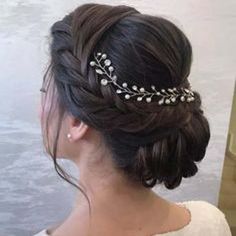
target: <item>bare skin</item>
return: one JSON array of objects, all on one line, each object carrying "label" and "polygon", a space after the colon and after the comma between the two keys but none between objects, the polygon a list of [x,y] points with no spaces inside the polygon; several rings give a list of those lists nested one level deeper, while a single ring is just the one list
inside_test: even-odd
[{"label": "bare skin", "polygon": [[[47,231],[52,236],[120,236],[150,236],[159,233],[164,233],[182,228],[190,222],[191,218],[190,212],[185,208],[174,203],[166,200],[159,196],[153,191],[142,186],[142,185],[132,183],[116,170],[112,161],[111,154],[103,142],[99,133],[81,121],[67,114],[63,120],[61,131],[58,142],[58,158],[62,157],[67,158],[75,163],[79,169],[79,183],[82,183],[90,200],[92,211],[91,227],[89,229],[89,209],[86,199],[79,192],[73,210],[66,220],[58,226]],[[54,132],[54,123],[50,128],[50,132]],[[71,138],[67,138],[67,133],[71,133]],[[42,122],[42,116],[40,113],[40,118]]]},{"label": "bare skin", "polygon": [[53,228],[48,231],[49,234],[55,236],[69,235],[73,236],[77,235],[100,236],[108,236],[112,235],[117,236],[150,236],[158,233],[159,234],[180,229],[188,224],[191,216],[187,210],[173,203],[167,201],[156,196],[156,200],[153,194],[153,199],[149,201],[149,205],[144,206],[146,202],[142,207],[134,204],[130,204],[121,198],[120,203],[123,201],[122,205],[114,204],[114,199],[111,199],[110,204],[112,205],[111,209],[117,212],[110,212],[106,215],[108,208],[104,207],[100,210],[98,205],[97,210],[92,221],[92,227],[88,230],[88,214],[86,210],[82,208],[78,210],[74,210],[67,220],[57,227]]}]

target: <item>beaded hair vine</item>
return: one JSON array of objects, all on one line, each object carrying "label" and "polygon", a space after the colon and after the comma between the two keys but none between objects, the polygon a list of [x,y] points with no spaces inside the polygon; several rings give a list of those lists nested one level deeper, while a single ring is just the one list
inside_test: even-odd
[{"label": "beaded hair vine", "polygon": [[168,104],[172,104],[176,102],[178,97],[180,97],[180,101],[183,102],[185,101],[190,102],[194,100],[194,92],[189,89],[181,87],[177,89],[176,87],[170,88],[160,89],[157,91],[156,87],[153,85],[150,86],[154,92],[147,91],[144,87],[140,87],[139,89],[137,85],[133,85],[130,87],[128,87],[128,82],[123,82],[121,86],[117,82],[117,76],[113,74],[114,70],[111,60],[107,58],[107,54],[99,52],[96,54],[98,55],[94,54],[94,61],[90,61],[90,66],[95,67],[95,72],[100,75],[106,75],[107,79],[103,78],[100,82],[104,87],[110,83],[113,83],[117,87],[116,92],[118,94],[125,93],[125,99],[129,99],[132,97],[137,96],[136,100],[141,102],[145,96],[147,102],[151,102],[153,96],[158,96],[162,98],[158,102],[159,105]]}]

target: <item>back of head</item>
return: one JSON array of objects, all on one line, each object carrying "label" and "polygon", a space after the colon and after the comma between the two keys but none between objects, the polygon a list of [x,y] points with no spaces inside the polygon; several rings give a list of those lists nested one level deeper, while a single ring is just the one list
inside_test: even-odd
[{"label": "back of head", "polygon": [[159,106],[157,98],[153,97],[152,102],[148,103],[144,100],[137,101],[136,97],[132,97],[128,100],[116,92],[116,88],[113,83],[102,87],[99,80],[107,75],[98,75],[89,64],[93,57],[95,52],[104,52],[112,62],[119,84],[126,83],[131,86],[135,84],[139,87],[149,88],[151,84],[159,88],[166,89],[172,87],[178,88],[182,87],[189,88],[190,84],[188,79],[192,61],[192,47],[186,35],[172,22],[162,17],[142,14],[134,8],[125,5],[113,6],[102,4],[90,4],[80,6],[62,20],[55,23],[52,27],[51,60],[50,71],[58,92],[60,110],[68,112],[100,132],[107,147],[111,150],[114,166],[132,181],[141,183],[144,187],[152,187],[157,183],[162,183],[169,189],[173,189],[181,183],[182,177],[186,178],[195,175],[198,169],[196,163],[204,158],[210,135],[209,124],[201,108],[201,98],[198,92],[194,91],[195,100],[191,102],[178,101],[173,104]]}]

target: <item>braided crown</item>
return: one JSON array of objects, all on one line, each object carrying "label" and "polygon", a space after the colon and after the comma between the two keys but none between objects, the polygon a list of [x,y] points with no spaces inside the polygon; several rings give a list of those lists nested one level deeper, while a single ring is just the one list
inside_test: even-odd
[{"label": "braided crown", "polygon": [[107,54],[99,52],[96,54],[94,54],[94,61],[90,61],[90,66],[95,67],[95,72],[100,75],[106,75],[106,79],[104,78],[100,80],[101,85],[105,86],[111,83],[117,87],[116,92],[118,94],[124,93],[125,99],[129,99],[132,97],[137,96],[136,101],[142,101],[144,97],[147,102],[151,102],[153,96],[157,96],[161,98],[158,102],[159,105],[176,103],[178,97],[180,97],[180,101],[183,102],[187,101],[188,102],[194,101],[194,92],[189,89],[181,87],[181,88],[171,88],[159,89],[158,91],[154,85],[150,85],[152,92],[148,91],[143,87],[138,88],[138,85],[132,85],[130,88],[126,82],[123,82],[121,86],[117,82],[117,75],[113,74],[114,70],[111,60],[107,58]]}]

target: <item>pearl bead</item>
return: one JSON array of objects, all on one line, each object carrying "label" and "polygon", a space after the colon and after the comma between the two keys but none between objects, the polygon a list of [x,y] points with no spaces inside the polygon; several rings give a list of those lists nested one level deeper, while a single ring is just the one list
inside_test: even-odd
[{"label": "pearl bead", "polygon": [[146,90],[143,88],[144,87],[140,88],[140,92],[144,92]]},{"label": "pearl bead", "polygon": [[112,79],[116,81],[117,77],[115,74],[113,77],[112,75]]},{"label": "pearl bead", "polygon": [[129,93],[128,95],[127,93],[125,96],[126,99],[129,99],[130,97]]},{"label": "pearl bead", "polygon": [[112,63],[111,62],[109,59],[106,59],[104,62],[105,65],[108,66]]},{"label": "pearl bead", "polygon": [[185,101],[185,97],[183,96],[181,96],[180,100],[183,101]]},{"label": "pearl bead", "polygon": [[103,54],[102,57],[104,59],[106,59],[107,55],[105,54]]},{"label": "pearl bead", "polygon": [[109,71],[113,71],[115,69],[111,66],[107,69],[109,69]]},{"label": "pearl bead", "polygon": [[108,81],[106,79],[102,79],[101,82],[102,85],[107,85]]},{"label": "pearl bead", "polygon": [[168,100],[167,98],[165,101],[166,104],[169,104],[170,102],[169,98]]},{"label": "pearl bead", "polygon": [[104,74],[102,70],[100,69],[95,69],[96,73],[99,74]]},{"label": "pearl bead", "polygon": [[127,87],[127,83],[123,83],[122,85],[123,87]]},{"label": "pearl bead", "polygon": [[137,97],[137,101],[141,101],[142,99],[142,97]]},{"label": "pearl bead", "polygon": [[147,98],[146,99],[147,102],[151,102],[151,97],[149,97]]},{"label": "pearl bead", "polygon": [[95,61],[91,61],[90,64],[90,66],[94,66],[95,65]]}]

